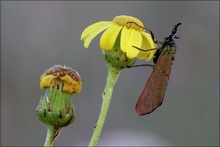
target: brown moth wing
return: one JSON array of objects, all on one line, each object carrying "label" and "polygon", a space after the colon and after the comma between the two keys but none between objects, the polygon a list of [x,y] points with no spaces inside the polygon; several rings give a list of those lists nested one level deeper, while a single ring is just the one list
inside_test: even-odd
[{"label": "brown moth wing", "polygon": [[162,104],[166,89],[168,84],[169,76],[171,72],[172,62],[172,52],[166,47],[165,47],[162,52],[158,59],[150,76],[140,96],[136,105],[136,111],[139,116],[148,114],[152,112],[159,106]]}]

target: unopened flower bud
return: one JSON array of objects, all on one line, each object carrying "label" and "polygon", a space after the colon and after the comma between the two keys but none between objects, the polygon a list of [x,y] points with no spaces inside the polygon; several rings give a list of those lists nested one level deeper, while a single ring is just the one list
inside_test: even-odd
[{"label": "unopened flower bud", "polygon": [[41,98],[37,108],[36,111],[38,119],[40,120],[48,126],[52,126],[58,130],[74,122],[76,116],[75,111],[75,110],[72,98],[72,94],[80,93],[82,85],[81,78],[77,71],[68,67],[59,65],[55,65],[44,72],[40,79],[40,87],[43,89],[47,88],[45,95]]}]

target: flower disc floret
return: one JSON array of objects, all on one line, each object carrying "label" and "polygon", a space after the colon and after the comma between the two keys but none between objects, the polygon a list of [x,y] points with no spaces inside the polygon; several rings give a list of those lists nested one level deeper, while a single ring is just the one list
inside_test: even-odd
[{"label": "flower disc floret", "polygon": [[50,87],[52,87],[56,86],[57,88],[69,93],[78,93],[81,91],[82,85],[81,78],[78,72],[71,68],[64,66],[59,65],[55,65],[44,72],[40,79],[40,86],[42,89]]}]

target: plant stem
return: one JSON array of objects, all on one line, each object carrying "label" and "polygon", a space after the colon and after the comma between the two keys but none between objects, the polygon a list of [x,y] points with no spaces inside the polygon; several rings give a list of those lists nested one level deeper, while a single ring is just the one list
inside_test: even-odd
[{"label": "plant stem", "polygon": [[96,146],[96,145],[98,141],[104,124],[108,111],[111,100],[113,89],[117,81],[117,77],[118,78],[121,71],[122,70],[115,67],[110,66],[112,65],[108,65],[108,75],[106,85],[103,93],[102,94],[103,102],[102,100],[102,105],[99,116],[97,123],[94,127],[94,130],[92,138],[91,138],[89,146]]},{"label": "plant stem", "polygon": [[53,142],[59,134],[60,130],[61,129],[56,128],[52,125],[47,125],[47,134],[45,142],[44,147],[51,147],[53,143]]}]

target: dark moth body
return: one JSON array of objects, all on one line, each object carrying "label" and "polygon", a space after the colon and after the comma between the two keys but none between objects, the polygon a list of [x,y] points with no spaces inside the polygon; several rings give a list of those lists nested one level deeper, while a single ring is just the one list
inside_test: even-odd
[{"label": "dark moth body", "polygon": [[[170,44],[161,49],[162,50],[160,54],[158,59],[157,60],[153,70],[140,96],[136,105],[136,111],[138,114],[139,115],[143,115],[148,114],[152,112],[159,106],[162,104],[164,96],[168,83],[169,77],[171,72],[172,62],[175,52],[176,49],[175,44]],[[156,59],[157,58],[156,55],[154,59]]]},{"label": "dark moth body", "polygon": [[173,30],[170,36],[166,38],[162,45],[163,46],[159,49],[158,49],[154,56],[153,60],[155,64],[152,72],[137,102],[136,107],[136,111],[139,116],[148,114],[152,112],[159,106],[162,104],[167,86],[168,85],[169,77],[171,72],[172,64],[173,61],[175,56],[176,50],[175,41],[174,43],[173,37],[174,35],[174,38],[179,38],[175,36],[176,30],[180,23],[176,25],[175,25]]}]

